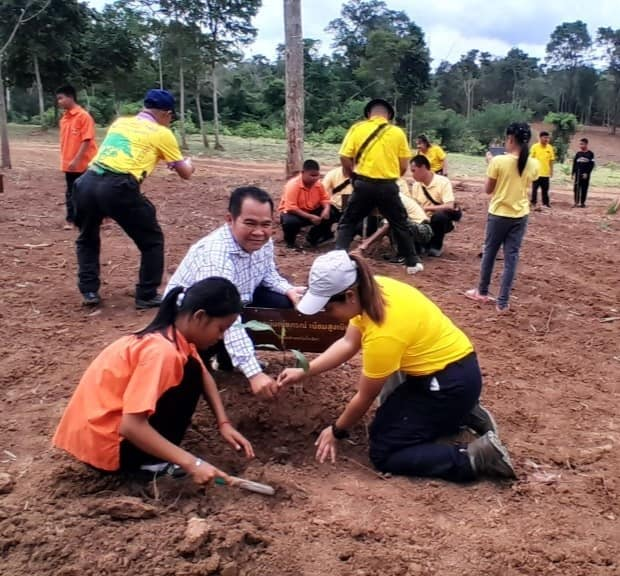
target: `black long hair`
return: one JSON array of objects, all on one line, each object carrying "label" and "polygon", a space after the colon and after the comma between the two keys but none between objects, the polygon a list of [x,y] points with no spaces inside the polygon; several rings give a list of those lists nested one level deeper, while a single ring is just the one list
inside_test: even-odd
[{"label": "black long hair", "polygon": [[506,135],[512,135],[520,148],[517,165],[519,174],[521,176],[525,168],[529,155],[529,144],[531,137],[531,130],[529,124],[525,123],[515,123],[510,124],[506,130]]},{"label": "black long hair", "polygon": [[135,334],[139,337],[155,332],[166,332],[180,314],[193,314],[199,310],[204,310],[208,317],[222,317],[241,313],[242,305],[240,295],[236,287],[227,279],[219,277],[210,277],[199,281],[188,288],[178,286],[169,291],[163,300],[155,317],[148,326]]}]

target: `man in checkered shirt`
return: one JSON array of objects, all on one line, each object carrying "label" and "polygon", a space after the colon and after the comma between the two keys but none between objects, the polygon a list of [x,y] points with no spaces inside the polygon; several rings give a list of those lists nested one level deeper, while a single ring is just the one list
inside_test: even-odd
[{"label": "man in checkered shirt", "polygon": [[[227,223],[200,240],[191,247],[168,283],[165,293],[177,286],[187,287],[205,278],[215,276],[227,278],[238,288],[244,304],[260,307],[281,308],[290,308],[296,305],[305,288],[293,286],[278,273],[274,260],[272,236],[274,207],[272,199],[266,191],[256,187],[241,187],[233,191],[229,203],[229,211],[226,218]],[[271,398],[277,387],[274,380],[263,372],[255,354],[253,343],[238,319],[225,333],[223,341],[200,353],[206,365],[216,353],[220,367],[238,368],[249,380],[253,393],[264,398]]]}]

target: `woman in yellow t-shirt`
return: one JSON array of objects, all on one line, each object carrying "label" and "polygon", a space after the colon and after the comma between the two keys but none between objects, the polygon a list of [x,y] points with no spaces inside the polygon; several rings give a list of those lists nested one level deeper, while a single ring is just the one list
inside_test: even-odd
[{"label": "woman in yellow t-shirt", "polygon": [[[311,267],[308,290],[297,307],[302,314],[315,314],[324,308],[337,319],[349,322],[345,335],[312,361],[307,372],[297,368],[283,370],[277,382],[281,387],[338,367],[361,351],[363,365],[356,394],[334,423],[323,430],[316,443],[318,461],[335,460],[337,440],[347,437],[347,430],[362,418],[379,394],[381,402],[370,429],[370,459],[379,470],[401,475],[436,477],[454,481],[468,481],[483,475],[513,478],[514,472],[507,452],[497,437],[495,424],[489,412],[478,403],[482,382],[477,358],[470,340],[434,303],[412,286],[384,276],[373,276],[367,264],[361,257],[337,250],[318,257]],[[468,426],[481,435],[466,447],[436,443],[440,437],[458,432],[460,426]]]},{"label": "woman in yellow t-shirt", "polygon": [[417,149],[419,154],[423,155],[428,159],[431,166],[431,172],[448,177],[448,171],[446,157],[446,153],[441,146],[431,143],[426,135],[419,135],[417,138]]},{"label": "woman in yellow t-shirt", "polygon": [[200,396],[205,396],[217,420],[220,433],[237,451],[243,449],[247,457],[253,457],[252,446],[231,424],[227,417],[216,384],[205,368],[197,352],[215,343],[237,318],[242,308],[240,296],[234,285],[224,278],[211,277],[200,281],[186,289],[179,286],[166,295],[154,320],[144,329],[136,334],[125,336],[106,347],[87,368],[64,413],[53,440],[55,446],[68,452],[81,461],[99,470],[148,474],[168,473],[175,476],[184,471],[198,484],[205,484],[217,477],[227,478],[226,474],[179,446],[182,440]]},{"label": "woman in yellow t-shirt", "polygon": [[506,130],[505,154],[491,158],[487,171],[486,193],[492,195],[489,207],[484,248],[478,287],[466,291],[465,296],[483,304],[494,300],[488,293],[493,268],[499,248],[503,245],[504,257],[504,270],[502,276],[500,290],[496,303],[497,312],[503,312],[509,310],[509,299],[516,272],[521,244],[526,231],[529,211],[528,191],[532,183],[538,176],[538,161],[529,157],[529,142],[531,138],[531,130],[527,123],[511,123]]}]

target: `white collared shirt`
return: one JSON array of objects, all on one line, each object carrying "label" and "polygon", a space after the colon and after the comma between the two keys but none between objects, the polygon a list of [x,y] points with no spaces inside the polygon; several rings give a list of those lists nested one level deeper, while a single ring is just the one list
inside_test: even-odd
[{"label": "white collared shirt", "polygon": [[[165,293],[178,286],[188,287],[203,279],[215,276],[227,278],[238,288],[244,306],[251,302],[256,288],[261,285],[277,293],[284,294],[294,287],[278,273],[274,260],[273,243],[271,239],[257,251],[248,253],[239,245],[233,236],[229,225],[225,224],[191,246],[167,285]],[[256,358],[253,344],[238,318],[224,335],[224,343],[234,366],[239,368],[248,379],[262,371]]]}]

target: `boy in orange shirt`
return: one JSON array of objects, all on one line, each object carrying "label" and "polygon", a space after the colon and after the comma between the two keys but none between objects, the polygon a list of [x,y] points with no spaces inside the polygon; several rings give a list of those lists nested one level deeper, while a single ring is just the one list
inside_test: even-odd
[{"label": "boy in orange shirt", "polygon": [[89,113],[77,104],[75,90],[71,85],[60,87],[56,92],[57,107],[65,111],[60,120],[60,136],[61,170],[65,173],[66,185],[66,221],[71,225],[74,221],[74,211],[72,203],[72,190],[74,182],[84,173],[97,152],[97,146],[95,140],[95,122]]},{"label": "boy in orange shirt", "polygon": [[288,248],[294,249],[296,236],[303,227],[312,226],[305,237],[308,243],[315,246],[332,238],[330,215],[330,198],[320,180],[320,171],[319,164],[314,160],[305,160],[301,174],[288,181],[284,190],[279,207],[285,242]]}]

